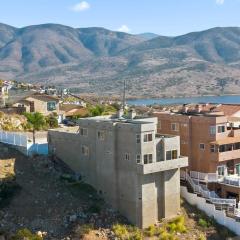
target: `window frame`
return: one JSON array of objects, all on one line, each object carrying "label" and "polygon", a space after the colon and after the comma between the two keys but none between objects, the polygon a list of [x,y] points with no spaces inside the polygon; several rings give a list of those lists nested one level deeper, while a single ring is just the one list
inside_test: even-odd
[{"label": "window frame", "polygon": [[152,142],[153,140],[153,133],[145,133],[144,136],[144,140],[145,144],[147,142]]},{"label": "window frame", "polygon": [[86,128],[80,127],[79,130],[80,135],[83,136],[87,137],[88,135],[88,128]]},{"label": "window frame", "polygon": [[137,144],[141,143],[141,134],[136,134],[136,142]]},{"label": "window frame", "polygon": [[[201,150],[205,150],[205,143],[199,143],[199,149]],[[203,147],[204,148],[201,147],[202,145]]]},{"label": "window frame", "polygon": [[[171,130],[177,132],[179,131],[179,123],[171,123]],[[174,126],[174,127],[173,128],[173,126]]]},{"label": "window frame", "polygon": [[136,154],[136,162],[137,164],[141,164],[142,159],[141,158],[141,154]]},{"label": "window frame", "polygon": [[213,125],[209,126],[209,131],[211,136],[215,136],[217,132],[217,130],[216,125]]}]

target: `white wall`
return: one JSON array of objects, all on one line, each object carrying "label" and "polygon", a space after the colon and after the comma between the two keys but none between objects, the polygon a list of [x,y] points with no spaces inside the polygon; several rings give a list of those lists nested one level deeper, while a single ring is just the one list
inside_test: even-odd
[{"label": "white wall", "polygon": [[236,222],[235,219],[227,217],[225,213],[225,211],[216,210],[214,205],[206,202],[206,199],[201,197],[198,197],[197,194],[189,193],[186,187],[185,186],[181,186],[181,195],[189,204],[194,205],[199,209],[206,213],[209,217],[214,217],[215,220],[220,224],[225,226],[235,233],[235,234],[240,235],[240,222]]}]

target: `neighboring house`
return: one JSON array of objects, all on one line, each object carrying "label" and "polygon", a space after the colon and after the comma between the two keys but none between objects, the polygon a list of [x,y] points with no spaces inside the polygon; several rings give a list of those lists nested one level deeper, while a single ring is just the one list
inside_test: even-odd
[{"label": "neighboring house", "polygon": [[10,89],[8,84],[3,83],[0,87],[0,98],[7,96],[8,94],[9,89]]},{"label": "neighboring house", "polygon": [[13,107],[25,108],[25,112],[39,112],[46,116],[52,113],[56,113],[59,117],[59,121],[60,123],[63,118],[64,113],[63,112],[59,110],[59,100],[57,97],[51,96],[44,94],[35,93],[13,104]]},{"label": "neighboring house", "polygon": [[153,116],[158,117],[158,133],[166,134],[179,135],[181,144],[181,154],[189,157],[189,166],[188,168],[191,178],[207,186],[210,190],[214,190],[217,194],[223,198],[236,198],[239,202],[240,192],[240,105],[226,104],[201,104],[188,107],[186,104],[182,109],[172,112],[161,111],[163,112],[154,112]]},{"label": "neighboring house", "polygon": [[65,117],[68,118],[79,117],[77,116],[83,117],[87,116],[89,113],[89,111],[85,108],[77,104],[60,104],[60,110],[64,112],[65,112]]},{"label": "neighboring house", "polygon": [[188,165],[188,158],[180,156],[180,146],[179,137],[166,135],[156,135],[156,128],[157,118],[136,118],[132,112],[129,118],[107,116],[101,117],[86,118],[78,120],[79,128],[79,132],[72,132],[68,129],[54,130],[50,130],[48,134],[49,148],[50,152],[63,161],[73,170],[86,182],[92,185],[104,199],[125,216],[134,224],[140,227],[146,227],[157,222],[163,218],[168,218],[176,216],[180,208],[180,168]]}]

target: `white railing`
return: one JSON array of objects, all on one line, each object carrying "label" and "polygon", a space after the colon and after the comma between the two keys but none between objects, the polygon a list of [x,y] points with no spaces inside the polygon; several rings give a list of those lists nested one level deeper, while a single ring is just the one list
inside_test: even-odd
[{"label": "white railing", "polygon": [[237,177],[231,176],[225,176],[222,180],[221,182],[229,185],[236,186],[240,187],[240,177],[236,176]]},{"label": "white railing", "polygon": [[223,205],[236,206],[236,199],[230,199],[218,198],[217,194],[213,194],[213,192],[210,192],[207,188],[203,189],[200,184],[196,184],[193,180],[186,171],[185,174],[186,181],[190,184],[190,185],[195,193],[197,193],[201,195],[205,198],[209,200],[211,203],[216,204]]},{"label": "white railing", "polygon": [[27,147],[28,141],[28,139],[26,135],[19,133],[3,131],[0,131],[0,142],[12,145],[18,146]]},{"label": "white railing", "polygon": [[190,177],[194,179],[198,179],[199,181],[210,182],[217,182],[218,180],[218,175],[215,173],[205,173],[194,171],[190,171]]}]

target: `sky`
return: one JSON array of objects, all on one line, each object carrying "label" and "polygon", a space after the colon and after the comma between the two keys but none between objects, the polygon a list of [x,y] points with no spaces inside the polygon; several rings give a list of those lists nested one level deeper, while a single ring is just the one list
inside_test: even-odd
[{"label": "sky", "polygon": [[176,36],[190,32],[203,30],[218,26],[222,27],[231,26],[240,26],[240,0],[88,0],[84,1],[78,0],[0,0],[0,22],[17,27],[47,23],[57,23],[79,28],[82,27],[103,27],[112,30],[122,31],[136,34],[146,32],[151,32],[167,36]]}]

